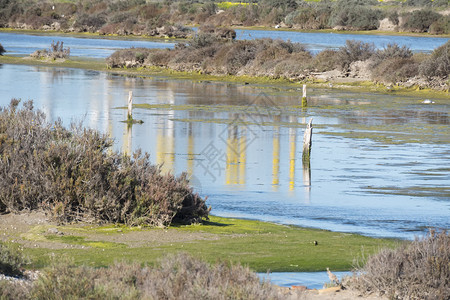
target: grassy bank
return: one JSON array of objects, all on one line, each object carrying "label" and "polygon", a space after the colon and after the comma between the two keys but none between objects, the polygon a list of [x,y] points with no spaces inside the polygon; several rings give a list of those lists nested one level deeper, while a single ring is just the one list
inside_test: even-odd
[{"label": "grassy bank", "polygon": [[[270,271],[323,271],[328,267],[333,270],[350,270],[354,259],[376,252],[383,247],[391,248],[400,242],[396,240],[371,238],[355,234],[343,233],[281,225],[257,221],[216,217],[212,216],[210,220],[200,225],[175,225],[165,229],[151,228],[134,228],[117,225],[103,226],[91,226],[69,225],[64,226],[36,225],[27,227],[20,231],[8,232],[4,226],[0,227],[0,235],[24,245],[24,251],[32,261],[30,268],[42,268],[49,264],[52,256],[66,256],[73,259],[75,263],[98,267],[111,265],[115,262],[122,261],[154,264],[158,259],[169,253],[186,252],[207,262],[226,261],[237,262],[248,266],[253,270],[263,272]],[[315,247],[314,241],[319,242]]]}]

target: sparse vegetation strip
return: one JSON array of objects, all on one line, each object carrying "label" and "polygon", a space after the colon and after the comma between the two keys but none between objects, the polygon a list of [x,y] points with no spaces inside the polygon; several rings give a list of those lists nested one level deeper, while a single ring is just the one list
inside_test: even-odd
[{"label": "sparse vegetation strip", "polygon": [[449,91],[450,57],[450,41],[435,50],[431,55],[421,54],[413,54],[410,49],[393,44],[388,44],[385,48],[376,50],[373,44],[365,43],[358,41],[348,40],[344,46],[337,50],[324,50],[313,56],[302,44],[270,39],[238,40],[231,38],[224,38],[216,33],[209,31],[202,31],[187,43],[178,43],[174,49],[157,49],[135,48],[119,50],[112,54],[107,60],[108,68],[139,68],[158,67],[178,71],[224,76],[249,76],[300,81],[319,79],[326,81],[334,81],[369,80],[386,85],[400,85],[406,87],[430,88],[443,91]]}]

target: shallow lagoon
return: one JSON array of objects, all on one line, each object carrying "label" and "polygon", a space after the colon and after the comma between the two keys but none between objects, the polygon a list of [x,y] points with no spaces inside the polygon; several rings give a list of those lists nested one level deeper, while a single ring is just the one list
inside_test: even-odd
[{"label": "shallow lagoon", "polygon": [[[214,215],[246,218],[369,235],[412,239],[415,235],[424,233],[427,227],[450,228],[450,141],[449,122],[450,102],[448,98],[435,99],[432,105],[423,104],[421,97],[350,92],[328,89],[309,90],[310,101],[307,109],[300,107],[300,89],[220,83],[196,82],[163,78],[135,78],[84,70],[11,65],[0,65],[0,105],[7,105],[12,97],[35,100],[35,107],[43,110],[51,122],[61,117],[65,124],[81,121],[87,126],[98,129],[116,139],[115,149],[130,153],[138,147],[150,153],[153,163],[163,163],[163,171],[178,174],[186,170],[196,189],[207,198]],[[305,123],[313,117],[314,133],[310,167],[302,164],[302,140]],[[125,103],[130,89],[134,94],[135,103],[134,118],[143,120],[144,124],[128,127],[122,121],[126,119]]]}]

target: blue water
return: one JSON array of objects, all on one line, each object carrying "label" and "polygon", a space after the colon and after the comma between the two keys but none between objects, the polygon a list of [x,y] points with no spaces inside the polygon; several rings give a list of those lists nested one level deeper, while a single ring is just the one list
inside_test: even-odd
[{"label": "blue water", "polygon": [[284,31],[278,31],[274,30],[269,31],[263,30],[236,30],[237,35],[237,39],[256,39],[269,37],[275,39],[289,40],[291,41],[305,44],[310,51],[317,52],[327,48],[337,48],[345,45],[346,40],[356,40],[368,43],[373,43],[376,48],[382,48],[389,44],[395,43],[401,46],[405,46],[409,48],[414,52],[430,52],[436,48],[444,44],[448,41],[448,38],[432,37],[393,36],[387,35],[374,35],[338,33],[311,33]]},{"label": "blue water", "polygon": [[[77,56],[93,58],[105,58],[111,55],[115,50],[133,47],[160,48],[173,48],[175,44],[173,41],[156,40],[128,40],[89,38],[85,38],[53,35],[51,36],[41,35],[19,34],[0,32],[0,42],[8,52],[7,55],[28,55],[37,50],[48,49],[52,41],[60,41],[64,42],[65,47],[70,47],[72,56]],[[329,48],[337,48],[345,45],[346,40],[360,40],[364,42],[373,43],[377,48],[381,48],[390,43],[396,43],[402,46],[406,46],[415,52],[430,52],[447,42],[448,38],[429,37],[390,36],[384,35],[363,35],[347,34],[325,33],[308,33],[284,31],[244,30],[236,30],[237,34],[237,39],[246,39],[265,38],[269,37],[275,39],[290,40],[293,42],[303,43],[307,49],[314,53]]]},{"label": "blue water", "polygon": [[37,50],[48,49],[52,42],[62,41],[65,48],[69,47],[71,51],[71,56],[87,57],[92,58],[105,58],[109,56],[117,50],[134,47],[157,48],[170,48],[174,47],[173,41],[169,42],[163,40],[159,41],[137,40],[124,40],[110,39],[88,38],[72,37],[66,36],[18,34],[0,32],[0,42],[7,51],[6,55],[19,55],[23,56],[28,55]]},{"label": "blue water", "polygon": [[[270,281],[271,283],[276,285],[285,287],[300,286],[305,286],[309,289],[322,289],[325,283],[330,283],[327,272],[275,272],[273,273],[260,273],[258,274],[262,280]],[[341,281],[344,276],[349,276],[353,273],[349,272],[333,272]]]},{"label": "blue water", "polygon": [[[265,87],[220,83],[195,82],[187,80],[169,80],[165,78],[135,78],[86,70],[14,65],[0,65],[0,106],[7,105],[11,98],[34,99],[36,108],[43,110],[51,122],[61,117],[64,123],[83,121],[85,125],[107,133],[116,140],[115,149],[129,153],[139,148],[149,153],[152,162],[163,163],[163,170],[177,174],[187,171],[196,190],[203,196],[208,196],[207,204],[212,206],[212,215],[246,218],[347,232],[355,232],[370,236],[412,239],[426,232],[427,227],[450,228],[450,176],[448,169],[450,162],[450,99],[436,98],[433,105],[422,104],[420,97],[347,92],[330,89],[309,90],[310,106],[305,110],[292,110],[299,102],[299,96],[273,91]],[[203,105],[207,110],[134,109],[133,116],[145,122],[128,130],[126,124],[119,122],[126,119],[126,110],[116,108],[125,105],[130,89],[133,93],[136,104],[168,104],[188,106]],[[314,119],[314,131],[310,173],[306,172],[302,164],[302,142],[304,125],[310,118]],[[252,103],[265,103],[274,111],[280,111],[279,117],[236,110],[219,110],[223,105],[255,108]],[[367,138],[355,138],[346,135],[350,133],[363,133]],[[428,128],[421,134],[417,135],[418,128]],[[414,143],[408,140],[410,136],[416,137]],[[258,123],[245,125],[241,121]],[[371,139],[372,134],[382,139]]]}]

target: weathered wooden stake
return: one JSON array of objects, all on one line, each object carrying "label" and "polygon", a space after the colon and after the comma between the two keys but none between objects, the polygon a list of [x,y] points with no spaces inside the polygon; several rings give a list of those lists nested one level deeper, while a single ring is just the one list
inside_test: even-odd
[{"label": "weathered wooden stake", "polygon": [[308,123],[304,133],[303,146],[303,152],[302,159],[304,162],[310,160],[310,156],[312,143],[312,120],[314,119],[310,119],[310,120]]},{"label": "weathered wooden stake", "polygon": [[133,92],[131,91],[129,91],[128,103],[128,107],[127,120],[129,121],[133,120],[132,115],[132,96]]},{"label": "weathered wooden stake", "polygon": [[306,107],[307,105],[307,99],[306,84],[304,84],[303,87],[302,105],[302,107]]}]

